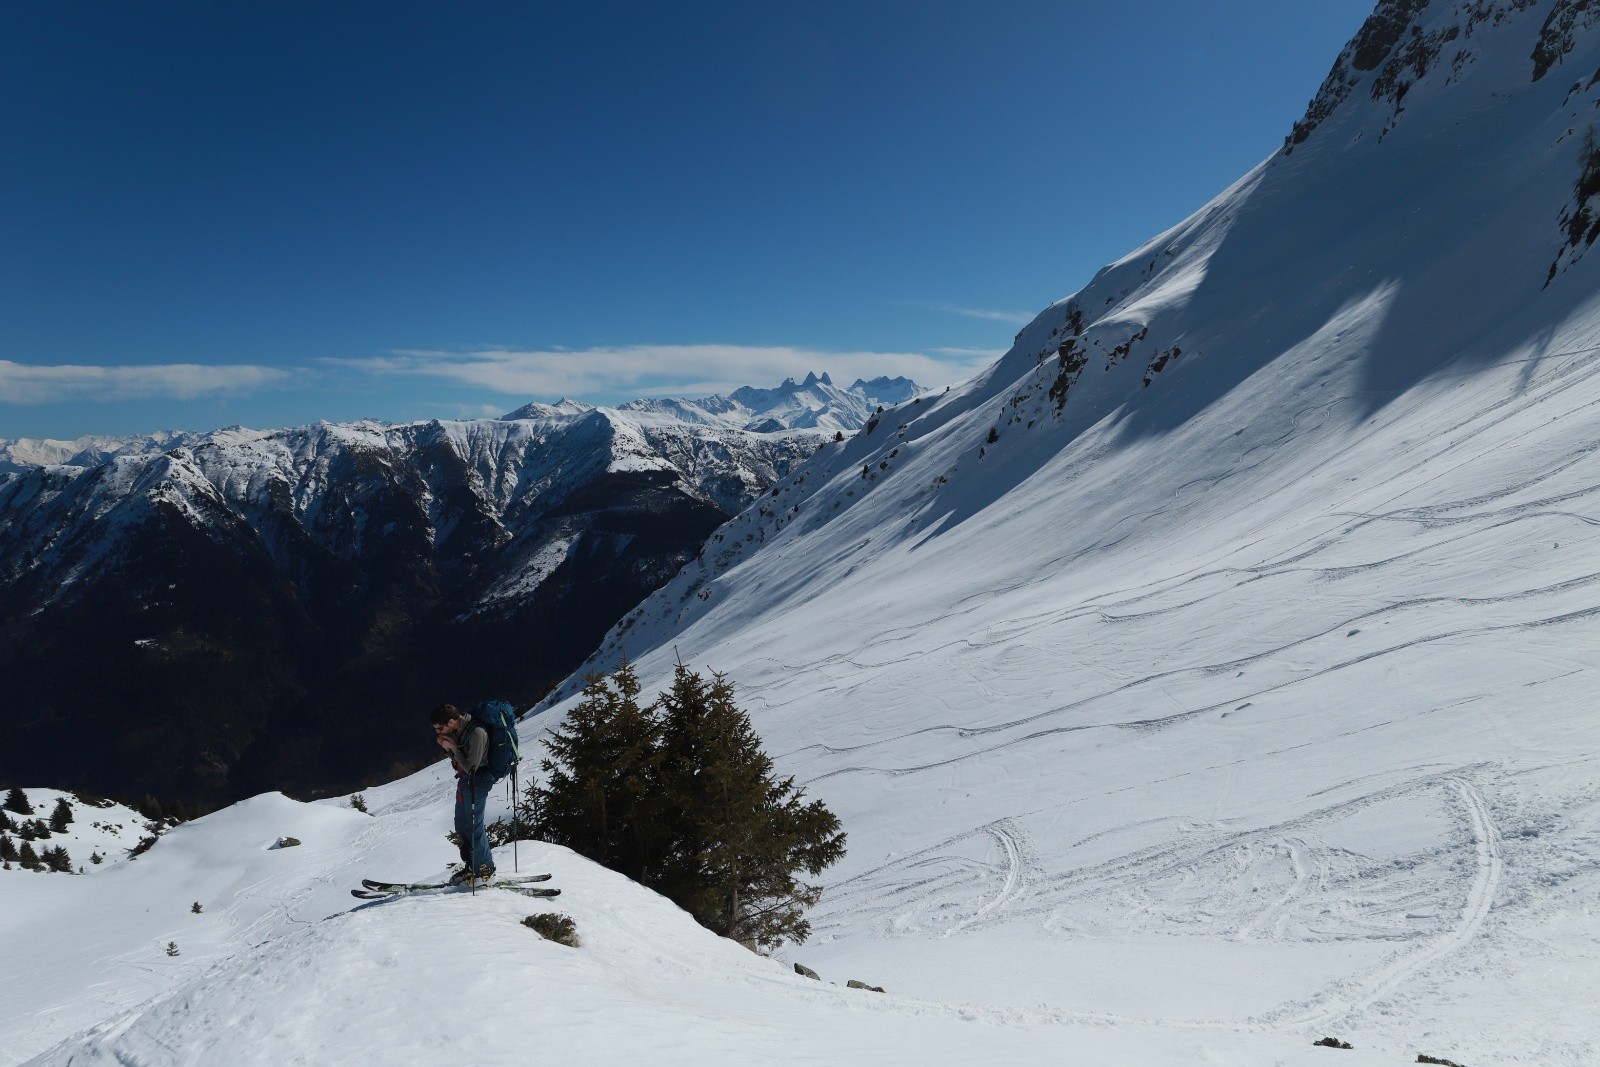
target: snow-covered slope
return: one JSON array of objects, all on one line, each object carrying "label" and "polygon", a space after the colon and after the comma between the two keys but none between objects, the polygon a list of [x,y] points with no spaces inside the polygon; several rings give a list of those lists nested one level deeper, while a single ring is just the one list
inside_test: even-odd
[{"label": "snow-covered slope", "polygon": [[[165,832],[166,823],[152,820],[125,805],[103,798],[88,798],[54,789],[18,787],[32,809],[31,813],[0,809],[0,846],[7,854],[27,844],[36,855],[46,849],[62,849],[70,861],[70,871],[80,874],[99,874],[110,866],[129,861],[130,855]],[[8,859],[0,867],[9,876],[21,877],[37,873],[65,873],[60,871],[28,871],[19,860]],[[54,829],[51,820],[63,803],[67,814],[64,829]]]},{"label": "snow-covered slope", "polygon": [[[821,983],[710,934],[665,900],[556,846],[523,844],[521,870],[550,871],[563,896],[540,902],[493,890],[361,904],[346,892],[361,876],[402,877],[441,871],[453,849],[446,843],[448,781],[432,771],[367,794],[371,817],[332,800],[304,806],[270,793],[177,828],[146,856],[93,878],[0,878],[0,980],[8,990],[0,1016],[0,1062],[50,1064],[498,1064],[553,1063],[746,1064],[1048,1062],[1317,1064],[1317,1051],[1286,1035],[1129,1023],[1069,1012],[982,1008],[847,988],[850,977],[878,984],[871,972],[824,971]],[[582,943],[576,950],[545,941],[520,924],[524,917],[551,910],[573,917]],[[272,848],[285,835],[302,841],[299,847]],[[1387,1062],[1360,1055],[1351,1064]]]},{"label": "snow-covered slope", "polygon": [[[232,1026],[240,1048],[362,1060],[372,1017],[398,1032],[400,1059],[460,1058],[466,1044],[436,1044],[439,989],[457,979],[495,1007],[484,1059],[512,1063],[543,1047],[584,1062],[1396,1064],[1427,1054],[1468,1065],[1600,1062],[1600,722],[1592,710],[1600,642],[1600,265],[1591,249],[1600,167],[1585,144],[1600,95],[1600,10],[1584,0],[1384,0],[1284,148],[1208,205],[1040,315],[996,366],[966,387],[900,404],[850,441],[828,447],[724,529],[705,556],[618,625],[595,667],[630,654],[648,686],[663,683],[675,656],[729,673],[777,763],[838,812],[851,839],[795,962],[888,987],[882,998],[805,984],[670,919],[658,903],[554,850],[529,848],[523,861],[553,867],[592,949],[518,957],[516,910],[499,900],[410,901],[338,916],[337,888],[358,872],[436,869],[445,854],[443,785],[423,774],[380,791],[371,822],[331,805],[273,811],[268,797],[189,825],[114,876],[147,908],[167,894],[173,914],[95,926],[108,947],[69,946],[37,991],[1,956],[0,987],[25,989],[6,1016],[21,1056],[52,1047],[42,1062],[203,1061]],[[190,866],[231,917],[203,975],[158,972],[191,895],[168,888]],[[24,947],[95,912],[110,877],[58,880],[80,896],[6,900],[0,933]],[[328,821],[324,842],[291,879],[263,866],[291,811]],[[117,958],[112,1005],[78,992],[103,957]],[[524,726],[525,745],[559,719],[559,700]],[[1354,1043],[1349,1052],[1311,1047],[1325,1033]]]},{"label": "snow-covered slope", "polygon": [[735,678],[778,761],[841,814],[852,848],[816,918],[815,963],[876,968],[891,986],[927,995],[1312,1033],[1326,1026],[1366,1045],[1431,1036],[1462,1062],[1582,1063],[1600,1059],[1600,1027],[1589,1007],[1600,983],[1600,723],[1591,712],[1600,641],[1600,269],[1589,247],[1596,161],[1588,136],[1600,98],[1600,14],[1583,4],[1396,2],[1382,6],[1329,79],[1312,128],[1185,222],[1115,264],[1026,327],[1007,356],[968,387],[894,408],[874,430],[830,448],[719,534],[720,544],[624,621],[591,666],[608,667],[625,651],[657,683],[678,654]]},{"label": "snow-covered slope", "polygon": [[91,466],[105,462],[119,454],[140,454],[180,446],[195,438],[195,434],[163,432],[149,435],[126,437],[95,435],[68,441],[22,438],[0,440],[0,475],[22,471],[32,467],[61,465],[76,466]]}]

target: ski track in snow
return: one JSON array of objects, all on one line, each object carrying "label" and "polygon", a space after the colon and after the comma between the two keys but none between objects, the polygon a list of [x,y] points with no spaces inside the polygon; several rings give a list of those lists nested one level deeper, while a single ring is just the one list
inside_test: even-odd
[{"label": "ski track in snow", "polygon": [[[1366,795],[1273,827],[1173,842],[1132,853],[1089,869],[1052,876],[1044,872],[1020,826],[1007,819],[892,862],[830,888],[824,911],[847,911],[855,922],[874,916],[901,936],[922,931],[929,917],[952,909],[965,912],[942,930],[941,938],[1024,919],[1044,919],[1043,929],[1051,930],[1051,913],[1122,907],[1136,890],[1178,870],[1190,886],[1203,881],[1184,868],[1235,849],[1285,861],[1293,874],[1280,896],[1265,907],[1253,905],[1235,936],[1241,939],[1287,940],[1297,905],[1332,879],[1336,865],[1306,831],[1374,806],[1423,793],[1449,795],[1471,839],[1448,851],[1470,847],[1474,858],[1469,880],[1438,886],[1437,896],[1459,895],[1458,918],[1447,928],[1425,939],[1396,934],[1385,938],[1403,946],[1376,966],[1330,983],[1315,995],[1250,1018],[1168,1020],[1163,1024],[1182,1029],[1271,1032],[1306,1031],[1331,1026],[1395,992],[1409,979],[1472,942],[1488,916],[1504,870],[1500,836],[1482,792],[1463,774],[1433,775]],[[1135,1023],[1148,1021],[1106,1012],[1019,1008],[993,1012],[1009,1021]],[[1001,855],[998,864],[961,858],[959,847],[979,836],[989,837]],[[974,903],[972,894],[997,878],[1001,881],[990,897]],[[827,929],[825,917],[816,926]]]},{"label": "ski track in snow", "polygon": [[1416,950],[1403,951],[1375,971],[1333,984],[1309,1004],[1282,1008],[1255,1021],[1259,1024],[1274,1027],[1313,1027],[1331,1024],[1397,990],[1403,983],[1447,954],[1465,946],[1479,931],[1491,908],[1504,868],[1499,833],[1484,797],[1472,783],[1461,776],[1446,779],[1457,794],[1471,824],[1475,857],[1475,870],[1461,906],[1459,921],[1454,927]]}]

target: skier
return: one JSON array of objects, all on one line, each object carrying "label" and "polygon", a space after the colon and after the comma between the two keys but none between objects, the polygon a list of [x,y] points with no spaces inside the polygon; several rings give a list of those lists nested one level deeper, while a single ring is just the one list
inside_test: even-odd
[{"label": "skier", "polygon": [[438,745],[448,753],[456,770],[455,827],[463,866],[450,880],[451,884],[485,884],[493,877],[495,870],[485,827],[484,809],[496,777],[486,764],[489,739],[485,727],[475,723],[471,714],[462,712],[450,704],[442,704],[433,710],[431,718]]}]

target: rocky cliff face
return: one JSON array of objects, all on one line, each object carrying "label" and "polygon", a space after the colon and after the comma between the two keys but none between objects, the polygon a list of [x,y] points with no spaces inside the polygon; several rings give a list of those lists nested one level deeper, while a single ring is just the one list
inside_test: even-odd
[{"label": "rocky cliff face", "polygon": [[[267,432],[239,429],[132,440],[0,443],[0,677],[0,716],[11,736],[0,754],[0,775],[111,792],[214,802],[267,789],[349,788],[430,756],[422,715],[433,703],[499,697],[529,703],[583,660],[609,626],[696,555],[710,533],[833,435],[788,427],[809,412],[796,387],[768,392],[779,412],[732,404],[768,431],[746,430],[727,418],[682,419],[654,404],[620,411],[579,405],[533,406],[499,420],[310,426]],[[851,406],[828,417],[859,425],[870,401],[859,392],[836,390]]]}]

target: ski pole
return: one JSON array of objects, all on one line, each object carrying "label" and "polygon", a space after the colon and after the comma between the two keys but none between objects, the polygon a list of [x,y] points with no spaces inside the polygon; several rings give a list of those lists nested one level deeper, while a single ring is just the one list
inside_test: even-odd
[{"label": "ski pole", "polygon": [[477,883],[478,865],[476,852],[477,828],[478,817],[476,812],[475,789],[475,775],[469,774],[466,779],[465,784],[468,796],[469,812],[469,833],[470,837],[469,852],[471,857],[468,875],[472,888],[472,894],[475,898]]},{"label": "ski pole", "polygon": [[521,828],[518,804],[519,797],[518,792],[517,767],[513,764],[511,783],[513,820],[512,818],[513,838],[514,873],[520,873],[518,854],[518,839],[520,838]]}]

